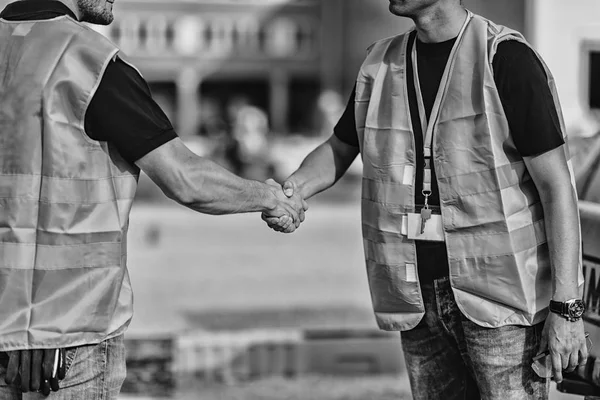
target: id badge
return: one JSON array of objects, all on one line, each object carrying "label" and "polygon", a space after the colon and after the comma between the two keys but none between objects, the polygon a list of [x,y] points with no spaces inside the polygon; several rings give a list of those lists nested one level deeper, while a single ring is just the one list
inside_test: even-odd
[{"label": "id badge", "polygon": [[426,221],[424,232],[421,235],[421,229],[422,219],[420,213],[408,213],[408,217],[407,238],[413,240],[417,240],[441,242],[445,241],[443,226],[442,216],[438,214],[431,215],[431,218]]}]

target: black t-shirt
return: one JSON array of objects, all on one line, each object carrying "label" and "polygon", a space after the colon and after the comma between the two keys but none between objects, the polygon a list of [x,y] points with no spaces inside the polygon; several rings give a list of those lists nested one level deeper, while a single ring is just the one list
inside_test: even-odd
[{"label": "black t-shirt", "polygon": [[[118,58],[110,62],[92,99],[85,116],[85,129],[88,136],[93,140],[110,142],[127,162],[133,163],[155,149],[175,138],[177,135],[165,114],[152,98],[150,90],[142,76],[134,69]],[[40,20],[54,18],[65,15],[77,19],[70,9],[60,2],[51,0],[27,0],[10,4],[0,13],[0,18],[13,21]]]},{"label": "black t-shirt", "polygon": [[[557,112],[544,69],[534,52],[526,45],[516,41],[505,41],[500,43],[493,61],[494,78],[507,118],[513,140],[522,157],[540,154],[556,148],[564,144]],[[446,64],[456,39],[438,43],[423,43],[417,39],[419,78],[426,113],[429,118]],[[423,138],[413,80],[413,70],[411,58],[411,50],[415,42],[416,32],[413,32],[409,40],[406,69],[408,82],[408,98],[415,141],[417,167],[416,172],[415,204],[420,205],[424,204],[422,189],[424,157],[423,152],[418,150],[423,148]],[[416,243],[420,282],[430,282],[449,273],[446,248],[445,243],[418,241]],[[342,141],[353,146],[359,145],[355,122],[355,111],[354,107],[355,93],[354,89],[344,113],[334,130],[334,134]],[[432,164],[432,194],[428,202],[433,206],[439,206],[439,191]]]}]

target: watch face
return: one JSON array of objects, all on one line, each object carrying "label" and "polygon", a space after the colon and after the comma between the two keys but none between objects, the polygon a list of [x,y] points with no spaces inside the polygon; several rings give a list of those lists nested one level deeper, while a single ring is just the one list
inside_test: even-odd
[{"label": "watch face", "polygon": [[585,310],[585,306],[583,301],[581,300],[574,300],[568,304],[568,312],[570,317],[573,318],[581,318]]}]

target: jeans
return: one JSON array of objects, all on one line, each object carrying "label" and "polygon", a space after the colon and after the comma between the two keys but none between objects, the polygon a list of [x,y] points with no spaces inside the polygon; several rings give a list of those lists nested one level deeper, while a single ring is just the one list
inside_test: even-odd
[{"label": "jeans", "polygon": [[94,345],[86,345],[67,349],[65,358],[67,369],[65,379],[60,382],[60,390],[45,397],[41,393],[33,392],[23,393],[17,388],[7,386],[5,382],[6,368],[0,364],[0,400],[40,400],[44,399],[51,400],[106,400],[117,399],[122,384],[126,376],[125,355],[125,348],[123,336],[121,335]]},{"label": "jeans", "polygon": [[543,323],[532,326],[507,326],[496,328],[484,328],[468,320],[458,308],[448,278],[437,279],[431,284],[421,285],[426,313],[421,322],[412,330],[401,333],[401,340],[414,400],[429,399],[433,400],[470,399],[499,400],[548,399],[550,380],[538,377],[531,367],[533,357],[537,354],[541,338]]}]

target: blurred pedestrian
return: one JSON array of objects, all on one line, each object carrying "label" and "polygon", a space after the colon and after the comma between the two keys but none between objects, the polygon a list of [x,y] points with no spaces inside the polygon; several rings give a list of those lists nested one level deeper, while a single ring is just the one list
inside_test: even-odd
[{"label": "blurred pedestrian", "polygon": [[[588,354],[584,337],[579,214],[561,111],[552,74],[520,33],[496,24],[463,8],[459,0],[388,0],[392,14],[413,19],[415,26],[409,32],[373,43],[359,73],[354,92],[333,136],[309,155],[284,185],[287,193],[299,194],[306,199],[333,185],[342,176],[360,151],[364,166],[362,203],[363,231],[368,275],[377,322],[383,330],[401,330],[402,344],[414,399],[546,399],[549,385],[546,372],[531,367],[534,356],[548,349],[555,380],[561,382],[563,370],[570,371],[585,363]],[[276,230],[277,219],[263,217]]]},{"label": "blurred pedestrian", "polygon": [[267,140],[269,133],[269,123],[267,114],[260,108],[251,104],[247,97],[241,96],[234,96],[227,105],[227,112],[230,122],[231,141],[229,143],[227,154],[231,165],[235,167],[234,171],[239,175],[249,179],[253,179],[264,180],[266,177],[271,176],[272,168],[268,155],[268,145]]},{"label": "blurred pedestrian", "polygon": [[303,203],[298,197],[289,200],[276,185],[241,179],[210,161],[193,154],[177,136],[168,119],[152,99],[148,86],[137,70],[123,59],[114,44],[81,22],[108,25],[113,21],[113,0],[38,0],[13,2],[7,6],[0,16],[0,284],[0,399],[21,399],[24,392],[40,390],[54,399],[116,399],[125,375],[125,358],[123,335],[132,317],[132,292],[126,265],[128,220],[141,168],[171,198],[195,211],[211,214],[226,214],[261,211],[286,217],[293,230],[303,219]]}]

